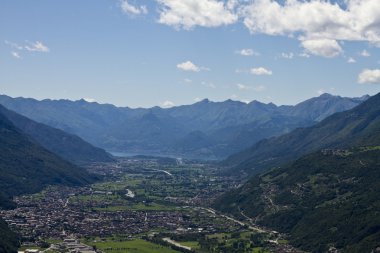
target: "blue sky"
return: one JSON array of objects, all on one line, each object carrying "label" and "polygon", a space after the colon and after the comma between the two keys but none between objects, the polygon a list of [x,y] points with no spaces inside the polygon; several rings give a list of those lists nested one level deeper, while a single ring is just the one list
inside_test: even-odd
[{"label": "blue sky", "polygon": [[55,99],[64,98],[75,100],[83,98],[100,102],[133,107],[169,106],[193,103],[204,98],[216,101],[231,99],[245,101],[257,100],[279,104],[293,104],[325,92],[345,96],[358,96],[377,93],[380,89],[380,0],[319,1],[229,0],[128,0],[68,0],[62,1],[40,0],[2,0],[0,6],[0,93],[15,96],[33,97],[38,99],[51,98]]}]

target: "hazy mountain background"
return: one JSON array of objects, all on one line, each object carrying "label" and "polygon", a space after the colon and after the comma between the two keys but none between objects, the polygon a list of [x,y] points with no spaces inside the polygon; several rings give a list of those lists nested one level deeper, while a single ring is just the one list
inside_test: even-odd
[{"label": "hazy mountain background", "polygon": [[267,104],[254,101],[248,104],[230,100],[222,102],[212,102],[206,99],[194,104],[175,107],[167,109],[156,107],[145,109],[133,109],[126,107],[118,107],[107,104],[90,103],[83,100],[76,101],[62,100],[46,100],[38,101],[34,99],[20,98],[12,98],[4,95],[0,96],[0,103],[12,110],[38,122],[57,128],[69,133],[77,135],[92,144],[110,151],[152,155],[172,155],[190,158],[209,159],[221,159],[246,148],[265,138],[281,135],[299,127],[310,126],[334,113],[350,109],[366,100],[368,96],[357,98],[347,98],[325,94],[318,97],[310,99],[294,106],[277,106],[271,103]]}]

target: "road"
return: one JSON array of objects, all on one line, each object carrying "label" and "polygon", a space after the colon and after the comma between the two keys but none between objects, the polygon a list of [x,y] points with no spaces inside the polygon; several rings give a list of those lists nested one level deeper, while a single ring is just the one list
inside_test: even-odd
[{"label": "road", "polygon": [[175,241],[170,239],[171,238],[163,238],[162,240],[178,247],[181,248],[188,250],[191,250],[191,247],[186,246],[182,245],[179,243]]},{"label": "road", "polygon": [[209,208],[199,207],[199,208],[207,211],[215,215],[217,215],[224,218],[234,222],[242,226],[248,226],[248,227],[250,230],[262,233],[266,233],[270,232],[254,226],[250,225],[247,224],[232,217],[224,214],[217,214],[216,210]]},{"label": "road", "polygon": [[169,172],[164,170],[154,169],[153,170],[155,171],[162,172],[170,176],[174,176]]}]

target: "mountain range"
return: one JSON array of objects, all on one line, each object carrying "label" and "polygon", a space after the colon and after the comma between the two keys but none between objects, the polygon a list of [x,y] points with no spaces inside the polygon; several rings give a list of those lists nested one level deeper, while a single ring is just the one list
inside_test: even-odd
[{"label": "mountain range", "polygon": [[[337,249],[342,252],[374,252],[380,248],[380,197],[379,193],[380,187],[380,92],[353,109],[332,115],[315,126],[295,130],[283,136],[263,141],[244,152],[245,156],[237,155],[233,157],[237,162],[240,156],[244,159],[237,163],[247,169],[260,168],[266,172],[256,175],[242,186],[224,195],[214,203],[215,208],[224,212],[232,213],[237,217],[250,218],[257,224],[289,234],[290,242],[295,246],[311,252],[326,252],[330,250]],[[263,167],[250,167],[259,165]]]},{"label": "mountain range", "polygon": [[353,109],[331,115],[319,123],[309,127],[297,129],[287,134],[281,136],[263,140],[257,143],[249,148],[231,156],[222,163],[230,168],[231,173],[237,173],[237,171],[245,171],[250,174],[259,172],[264,169],[274,167],[296,159],[304,155],[321,149],[330,148],[338,148],[354,146],[363,143],[367,144],[378,143],[380,139],[380,125],[378,101],[379,94],[369,100]]},{"label": "mountain range", "polygon": [[158,107],[145,109],[141,108],[133,109],[126,107],[118,107],[107,104],[90,103],[83,100],[76,101],[62,100],[39,100],[23,98],[12,98],[4,95],[0,95],[0,104],[37,122],[45,124],[79,136],[93,145],[97,146],[110,151],[152,155],[167,155],[203,159],[221,159],[249,147],[263,139],[281,135],[299,127],[310,126],[334,113],[350,109],[366,100],[368,96],[357,98],[346,98],[324,94],[318,97],[307,100],[294,106],[277,106],[271,103],[267,104],[254,101],[248,104],[230,100],[222,102],[212,102],[206,99],[194,104],[181,106],[165,109]]},{"label": "mountain range", "polygon": [[[379,246],[380,236],[380,222],[378,212],[380,208],[379,186],[380,174],[380,94],[371,97],[345,98],[325,94],[294,106],[278,106],[254,101],[248,104],[229,100],[219,103],[204,100],[196,104],[165,109],[157,107],[146,109],[119,108],[111,105],[104,105],[83,101],[53,100],[38,100],[0,96],[1,103],[15,111],[0,106],[0,208],[13,208],[12,196],[40,191],[46,186],[60,184],[72,186],[86,185],[97,178],[75,164],[97,161],[109,161],[113,159],[109,154],[84,140],[88,138],[94,142],[114,150],[131,152],[144,150],[198,157],[221,157],[252,144],[250,148],[231,156],[223,162],[227,173],[246,173],[254,176],[242,186],[220,197],[214,204],[215,209],[245,218],[250,217],[255,223],[288,234],[290,243],[299,248],[314,252],[325,252],[334,248],[348,252],[369,252]],[[5,223],[0,219],[0,245],[8,252],[14,252],[17,247],[17,236],[9,231]],[[4,243],[2,235],[8,236]]]}]

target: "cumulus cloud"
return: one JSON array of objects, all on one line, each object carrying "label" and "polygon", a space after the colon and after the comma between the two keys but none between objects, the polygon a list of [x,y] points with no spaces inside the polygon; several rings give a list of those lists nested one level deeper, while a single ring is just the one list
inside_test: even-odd
[{"label": "cumulus cloud", "polygon": [[317,39],[313,40],[306,40],[301,42],[302,45],[308,53],[319,56],[330,58],[337,56],[343,52],[342,48],[340,46],[337,42],[338,41],[327,39]]},{"label": "cumulus cloud", "polygon": [[[232,24],[241,20],[252,34],[264,34],[278,36],[286,36],[298,39],[305,50],[305,56],[311,54],[331,58],[342,54],[343,50],[339,42],[348,41],[364,41],[380,47],[380,1],[375,0],[250,0],[175,0],[157,0],[159,7],[159,22],[168,25],[184,29],[190,29],[196,26],[213,27]],[[250,55],[248,50],[241,55]]]},{"label": "cumulus cloud", "polygon": [[123,12],[129,14],[135,15],[146,14],[148,13],[148,11],[147,7],[143,5],[139,6],[136,6],[129,3],[128,0],[122,0],[120,5]]},{"label": "cumulus cloud", "polygon": [[232,10],[233,10],[237,7],[238,7],[239,4],[239,0],[228,0],[226,4],[227,9]]},{"label": "cumulus cloud", "polygon": [[380,69],[365,69],[359,74],[358,79],[358,83],[363,84],[380,84]]},{"label": "cumulus cloud", "polygon": [[282,3],[274,0],[255,0],[242,7],[239,13],[242,17],[245,25],[249,30],[253,34],[259,33],[271,35],[278,35],[298,38],[310,53],[317,55],[328,57],[338,56],[343,50],[336,41],[366,41],[374,44],[380,47],[380,1],[376,0],[346,0],[340,5],[335,2],[327,0],[314,0],[310,1],[298,0],[286,0]]},{"label": "cumulus cloud", "polygon": [[156,0],[159,5],[159,18],[158,22],[164,24],[178,28],[182,28],[188,30],[196,26],[209,27],[214,27],[232,24],[238,20],[238,16],[230,9],[235,7],[237,3],[236,1],[230,1],[226,3],[222,1],[214,0],[180,0],[182,1],[174,0]]},{"label": "cumulus cloud", "polygon": [[251,49],[240,49],[242,50],[237,50],[236,53],[241,55],[244,56],[259,56],[260,54]]},{"label": "cumulus cloud", "polygon": [[273,74],[272,71],[267,69],[263,67],[260,67],[256,68],[252,68],[250,71],[251,74],[256,75],[271,75]]},{"label": "cumulus cloud", "polygon": [[350,57],[347,61],[347,63],[356,63],[356,60],[354,58]]},{"label": "cumulus cloud", "polygon": [[187,61],[185,62],[184,62],[177,64],[177,68],[182,70],[185,71],[198,72],[202,69],[196,65],[192,62],[191,61]]},{"label": "cumulus cloud", "polygon": [[171,101],[167,100],[161,103],[161,104],[163,108],[169,108],[175,106],[175,104]]}]

